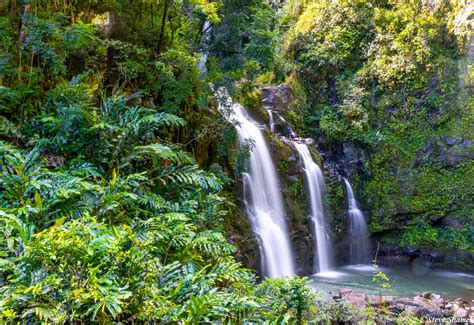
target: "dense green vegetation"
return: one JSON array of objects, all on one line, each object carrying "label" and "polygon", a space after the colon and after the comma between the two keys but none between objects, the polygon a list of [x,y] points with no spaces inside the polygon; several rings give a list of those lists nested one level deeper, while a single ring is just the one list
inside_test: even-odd
[{"label": "dense green vegetation", "polygon": [[[262,280],[235,258],[238,248],[229,241],[243,217],[236,207],[235,185],[251,145],[237,148],[234,128],[220,116],[209,84],[225,84],[249,108],[260,109],[260,86],[286,82],[297,99],[285,116],[299,133],[309,137],[326,137],[328,147],[351,141],[371,153],[366,165],[367,177],[362,177],[356,186],[369,208],[373,233],[388,231],[385,241],[418,247],[453,248],[473,253],[472,206],[473,180],[472,147],[454,147],[461,159],[448,167],[443,159],[419,157],[430,138],[442,143],[445,137],[472,138],[472,104],[459,77],[466,67],[464,49],[468,28],[462,17],[463,3],[443,1],[430,8],[417,1],[316,1],[192,0],[88,1],[12,0],[0,7],[0,322],[132,322],[136,321],[179,322],[288,322],[349,320],[362,315],[342,302],[322,299],[303,278]],[[446,215],[469,220],[458,229],[435,223]],[[334,206],[345,199],[340,186],[329,188]],[[197,69],[203,49],[210,52],[205,76]],[[203,29],[207,20],[211,26],[208,37]],[[279,170],[289,169],[283,161],[278,166]]]},{"label": "dense green vegetation", "polygon": [[[302,105],[304,124],[296,123],[308,135],[314,137],[325,136],[327,148],[350,142],[365,150],[371,156],[364,164],[367,176],[357,184],[370,212],[372,232],[398,229],[405,245],[451,248],[473,251],[472,217],[473,213],[472,198],[474,194],[471,182],[474,170],[472,164],[473,146],[468,144],[472,136],[472,93],[468,93],[472,73],[464,58],[470,25],[465,2],[442,1],[431,4],[415,1],[368,2],[364,1],[348,2],[317,1],[306,4],[302,1],[289,1],[284,7],[280,21],[284,33],[282,51],[305,90],[306,100]],[[448,229],[457,240],[444,240],[444,235],[434,241],[427,231],[415,240],[411,240],[419,222],[432,224],[446,216],[467,220],[465,229]],[[442,227],[434,230],[446,233]]]},{"label": "dense green vegetation", "polygon": [[[138,7],[132,2],[65,2],[35,1],[20,4],[14,1],[1,9],[1,87],[0,198],[1,256],[0,322],[41,320],[58,322],[82,320],[88,322],[151,320],[166,322],[182,320],[193,322],[219,320],[228,321],[302,318],[306,309],[316,298],[303,279],[295,279],[288,282],[266,281],[257,286],[255,275],[241,266],[233,256],[237,249],[227,242],[221,220],[226,217],[226,200],[218,194],[227,180],[202,170],[188,151],[197,147],[185,144],[197,138],[210,121],[207,112],[209,88],[200,78],[191,42],[199,38],[199,27],[206,19],[217,24],[217,2],[140,1]],[[108,30],[100,24],[112,11],[114,24]],[[93,23],[99,21],[99,30]]]},{"label": "dense green vegetation", "polygon": [[[473,188],[470,181],[473,175],[472,116],[472,59],[466,57],[472,23],[467,3],[460,1],[442,1],[431,3],[420,1],[337,1],[307,1],[293,0],[261,12],[274,33],[266,32],[268,39],[277,39],[277,52],[263,51],[259,54],[274,55],[274,65],[263,64],[271,59],[255,55],[249,60],[242,62],[246,48],[256,33],[261,35],[257,26],[241,32],[245,35],[220,45],[216,55],[226,58],[225,67],[240,79],[240,101],[250,108],[259,108],[261,99],[260,86],[267,83],[279,84],[284,81],[291,89],[295,98],[291,108],[282,113],[298,133],[321,141],[320,147],[330,154],[340,155],[343,145],[350,144],[368,157],[363,162],[364,170],[351,178],[370,215],[370,230],[387,242],[398,242],[408,246],[463,250],[473,253]],[[434,244],[428,233],[418,236],[417,240],[405,240],[418,231],[419,223],[428,225],[444,235]],[[339,211],[344,204],[344,198],[339,195],[328,198],[332,211]],[[445,229],[443,219],[463,220],[461,227]],[[335,183],[328,194],[342,193],[342,184]],[[225,16],[221,25],[230,29],[234,22]],[[253,16],[242,10],[242,18],[262,20]],[[247,26],[254,26],[254,22],[239,18]],[[240,61],[227,53],[241,53]],[[445,240],[446,236],[459,240]]]}]

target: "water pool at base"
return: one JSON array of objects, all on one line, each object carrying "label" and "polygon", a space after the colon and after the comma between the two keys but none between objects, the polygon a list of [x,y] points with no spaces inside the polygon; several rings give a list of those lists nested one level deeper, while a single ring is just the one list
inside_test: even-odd
[{"label": "water pool at base", "polygon": [[442,270],[424,269],[425,270],[413,269],[409,266],[380,266],[376,269],[371,265],[351,265],[342,267],[335,268],[328,272],[318,273],[310,277],[313,281],[312,286],[316,289],[336,296],[341,288],[348,288],[358,292],[369,294],[379,294],[379,287],[377,283],[372,281],[374,274],[377,270],[386,274],[390,280],[391,288],[386,289],[382,289],[382,294],[406,297],[412,297],[424,292],[431,292],[439,294],[447,298],[474,298],[474,274],[465,273]]}]

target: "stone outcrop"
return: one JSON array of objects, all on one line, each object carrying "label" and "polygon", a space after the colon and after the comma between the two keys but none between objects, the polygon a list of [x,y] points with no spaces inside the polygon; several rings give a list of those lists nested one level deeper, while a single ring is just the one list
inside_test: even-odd
[{"label": "stone outcrop", "polygon": [[270,108],[281,114],[282,113],[290,108],[294,98],[290,90],[287,85],[284,83],[276,87],[270,86],[266,86],[262,87],[262,103],[264,107]]},{"label": "stone outcrop", "polygon": [[324,137],[320,137],[319,148],[324,159],[324,166],[330,174],[330,176],[338,180],[342,177],[351,178],[351,176],[358,174],[363,174],[365,171],[364,163],[367,159],[367,154],[365,149],[350,142],[348,142],[341,144],[334,144],[326,149]]},{"label": "stone outcrop", "polygon": [[437,164],[441,167],[451,168],[455,167],[461,163],[467,161],[474,159],[474,148],[472,140],[463,138],[447,136],[444,136],[437,139],[429,139],[425,144],[423,149],[419,152],[415,163],[418,165],[425,163],[433,163]]},{"label": "stone outcrop", "polygon": [[262,106],[268,113],[267,122],[268,120],[268,125],[273,124],[273,132],[287,138],[292,138],[297,136],[293,131],[291,125],[282,117],[291,109],[291,105],[294,99],[289,89],[284,83],[276,87],[270,86],[265,86],[261,88],[262,100]]},{"label": "stone outcrop", "polygon": [[92,18],[91,22],[102,34],[108,38],[112,36],[115,26],[115,15],[108,11],[101,14],[98,14]]}]

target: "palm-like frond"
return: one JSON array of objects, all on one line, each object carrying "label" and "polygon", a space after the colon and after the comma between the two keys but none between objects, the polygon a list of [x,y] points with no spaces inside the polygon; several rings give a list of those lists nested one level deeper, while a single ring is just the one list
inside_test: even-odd
[{"label": "palm-like frond", "polygon": [[[13,235],[16,235],[20,237],[24,244],[30,240],[34,230],[34,227],[28,224],[15,215],[4,210],[0,210],[0,230],[7,238]],[[16,234],[13,233],[13,230],[16,231]]]},{"label": "palm-like frond", "polygon": [[7,205],[14,207],[24,203],[28,199],[27,194],[27,188],[44,169],[42,163],[38,158],[39,156],[39,151],[35,149],[26,154],[11,146],[0,141],[0,159],[1,163],[0,168],[0,189],[2,189],[2,197],[7,200]]},{"label": "palm-like frond", "polygon": [[160,172],[159,178],[164,185],[171,183],[171,185],[176,184],[184,185],[188,185],[206,190],[207,191],[218,191],[222,189],[222,184],[220,180],[215,177],[215,176],[200,169],[195,165],[186,166],[182,167],[174,165],[170,165],[167,167],[162,169]]},{"label": "palm-like frond", "polygon": [[215,264],[211,270],[212,273],[215,274],[216,280],[222,283],[226,282],[226,284],[237,282],[246,282],[251,280],[255,277],[249,271],[243,268],[241,264],[232,259],[224,258],[226,259],[220,259],[218,263]]},{"label": "palm-like frond", "polygon": [[132,161],[155,160],[166,161],[181,165],[186,164],[194,164],[195,162],[193,158],[188,154],[179,150],[163,145],[159,143],[155,143],[145,146],[139,146],[135,147],[133,151],[123,160],[122,167],[126,166]]},{"label": "palm-like frond", "polygon": [[228,255],[235,252],[235,247],[228,243],[227,239],[220,232],[212,231],[205,231],[200,233],[194,238],[190,244],[192,248],[197,250],[205,254],[216,257],[224,255]]}]

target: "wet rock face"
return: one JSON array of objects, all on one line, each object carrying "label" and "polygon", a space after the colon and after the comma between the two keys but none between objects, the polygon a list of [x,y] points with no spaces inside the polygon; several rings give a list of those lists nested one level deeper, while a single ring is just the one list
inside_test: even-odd
[{"label": "wet rock face", "polygon": [[258,239],[254,235],[251,224],[245,213],[245,204],[241,199],[237,199],[243,197],[243,184],[239,181],[233,194],[236,198],[238,205],[237,207],[231,209],[224,221],[224,226],[226,230],[230,235],[228,239],[230,243],[237,247],[236,258],[247,268],[256,270],[258,274],[261,270],[261,263]]},{"label": "wet rock face", "polygon": [[[267,132],[267,138],[269,141],[271,152],[275,162],[280,178],[280,183],[287,215],[287,220],[296,268],[296,273],[300,275],[307,275],[314,273],[314,261],[315,241],[311,234],[311,224],[309,216],[304,173],[299,163],[299,155],[290,139],[295,139],[297,136],[293,131],[290,124],[283,117],[284,113],[291,109],[291,105],[294,99],[289,89],[284,83],[276,87],[266,86],[262,87],[262,105],[264,109],[272,115],[274,128],[273,132]],[[267,125],[270,129],[269,115]]]},{"label": "wet rock face", "polygon": [[[382,264],[390,265],[399,264],[407,264],[411,265],[415,272],[423,272],[428,270],[433,267],[444,267],[448,266],[453,268],[462,269],[466,269],[466,266],[473,265],[474,261],[474,254],[461,251],[442,251],[429,248],[423,248],[415,249],[411,247],[400,247],[395,245],[384,243],[380,243],[377,261]],[[373,243],[372,247],[377,247],[377,245]]]},{"label": "wet rock face", "polygon": [[266,86],[262,87],[262,103],[264,107],[271,109],[277,112],[281,113],[289,109],[294,99],[293,95],[292,95],[290,90],[287,85],[284,83],[276,87],[270,86]]},{"label": "wet rock face", "polygon": [[439,165],[442,167],[453,168],[465,161],[474,159],[474,150],[473,141],[469,139],[459,138],[449,136],[445,136],[438,139],[431,139],[426,142],[423,149],[417,154],[416,164],[419,165],[426,163],[434,163]]},{"label": "wet rock face", "polygon": [[291,125],[283,118],[284,113],[291,109],[291,105],[294,99],[289,89],[284,83],[276,87],[268,86],[262,87],[262,105],[269,115],[268,118],[268,125],[273,124],[273,132],[288,138],[292,138],[296,136],[292,129]]},{"label": "wet rock face", "polygon": [[[329,201],[328,210],[330,210],[330,216],[332,225],[335,259],[337,265],[350,264],[350,252],[351,238],[349,234],[350,224],[350,218],[348,214],[347,197],[347,193],[343,181],[343,177],[353,180],[354,176],[361,180],[366,178],[365,164],[367,160],[367,153],[365,149],[353,143],[348,142],[340,144],[327,144],[323,142],[319,142],[318,148],[324,163],[324,168],[326,172],[326,179],[327,189],[335,195],[333,199]],[[366,210],[366,203],[362,201],[362,197],[357,197],[359,206],[365,216],[370,216]],[[337,195],[335,191],[342,188],[342,194]]]},{"label": "wet rock face", "polygon": [[298,153],[288,140],[273,134],[269,134],[271,153],[275,160],[276,165],[280,178],[280,184],[284,200],[290,237],[296,269],[296,273],[300,275],[307,275],[313,273],[315,243],[311,235],[310,220],[308,216],[308,211],[306,191],[304,184],[304,173],[299,164]]},{"label": "wet rock face", "polygon": [[324,166],[329,172],[331,177],[339,180],[343,177],[350,178],[354,175],[366,175],[364,163],[367,161],[367,153],[365,149],[351,142],[348,142],[330,145],[326,143],[324,137],[320,137],[318,147],[324,160]]},{"label": "wet rock face", "polygon": [[239,248],[238,249],[236,257],[246,268],[253,269],[258,271],[261,270],[260,259],[260,254],[257,241],[253,236],[243,233],[241,234],[234,234],[229,237],[229,242]]}]

